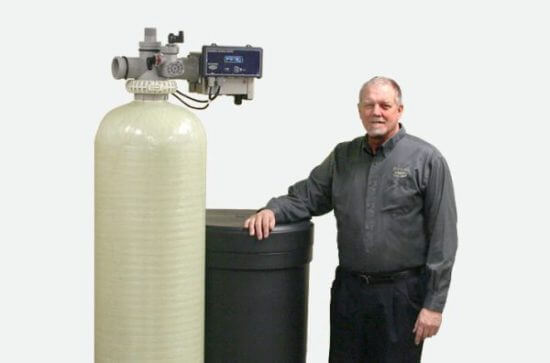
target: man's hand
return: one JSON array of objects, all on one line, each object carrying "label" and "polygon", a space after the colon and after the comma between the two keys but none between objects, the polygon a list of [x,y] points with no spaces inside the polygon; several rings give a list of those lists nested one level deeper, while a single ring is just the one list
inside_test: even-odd
[{"label": "man's hand", "polygon": [[442,320],[442,313],[423,308],[420,312],[416,321],[413,331],[415,333],[415,344],[417,345],[426,338],[436,335],[440,327]]},{"label": "man's hand", "polygon": [[270,232],[275,226],[275,216],[272,210],[268,209],[264,209],[259,212],[250,216],[244,223],[244,228],[248,228],[250,236],[256,235],[259,241],[263,238],[267,238]]}]

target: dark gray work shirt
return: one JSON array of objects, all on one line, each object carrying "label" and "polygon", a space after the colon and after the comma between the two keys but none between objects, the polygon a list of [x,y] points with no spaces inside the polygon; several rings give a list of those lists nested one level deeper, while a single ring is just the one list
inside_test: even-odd
[{"label": "dark gray work shirt", "polygon": [[427,292],[424,307],[437,311],[443,311],[448,291],[457,246],[456,211],[451,175],[446,161],[435,147],[417,137],[407,134],[402,125],[399,132],[386,142],[373,154],[364,136],[337,145],[327,158],[311,172],[308,178],[290,186],[287,195],[271,199],[266,207],[274,211],[277,223],[288,223],[327,213],[333,210],[337,221],[339,260],[342,267],[350,270],[364,272],[389,272],[425,265],[427,273]]}]

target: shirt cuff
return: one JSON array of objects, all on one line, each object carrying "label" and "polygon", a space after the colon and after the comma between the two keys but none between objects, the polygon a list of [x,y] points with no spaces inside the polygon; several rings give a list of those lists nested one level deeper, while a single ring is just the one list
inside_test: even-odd
[{"label": "shirt cuff", "polygon": [[427,309],[441,313],[443,312],[445,304],[445,299],[444,297],[433,294],[428,293],[424,301],[423,307]]}]

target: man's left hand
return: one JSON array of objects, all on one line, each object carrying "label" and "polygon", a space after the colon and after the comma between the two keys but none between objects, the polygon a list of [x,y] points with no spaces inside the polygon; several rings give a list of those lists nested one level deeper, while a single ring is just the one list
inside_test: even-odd
[{"label": "man's left hand", "polygon": [[426,338],[436,335],[440,327],[442,320],[442,314],[439,312],[427,309],[428,308],[422,308],[419,314],[414,327],[413,332],[415,335],[415,344],[417,345]]}]

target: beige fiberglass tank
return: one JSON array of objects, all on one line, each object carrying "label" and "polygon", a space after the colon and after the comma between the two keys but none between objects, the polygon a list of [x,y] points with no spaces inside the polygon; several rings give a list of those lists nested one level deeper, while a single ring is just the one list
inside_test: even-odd
[{"label": "beige fiberglass tank", "polygon": [[128,91],[135,94],[135,100],[109,112],[102,121],[95,138],[95,362],[186,362],[203,363],[204,319],[204,252],[206,139],[202,125],[196,116],[185,108],[167,102],[168,94],[176,92],[176,82],[171,80],[131,80],[126,83]]},{"label": "beige fiberglass tank", "polygon": [[[204,130],[198,118],[185,108],[168,103],[168,96],[172,95],[190,108],[205,109],[220,95],[233,96],[236,104],[253,99],[254,79],[262,76],[262,48],[204,45],[201,52],[192,52],[186,57],[178,57],[179,44],[183,43],[183,32],[169,35],[166,45],[156,40],[156,28],[146,28],[143,41],[139,42],[139,57],[120,56],[113,59],[112,70],[114,79],[130,79],[126,84],[127,90],[135,95],[134,101],[110,111],[102,121],[95,138],[95,362],[138,363],[144,362],[157,363],[169,362],[200,363],[204,361],[205,233],[205,194],[206,144]],[[190,92],[208,95],[208,99],[197,99],[177,90],[176,79],[188,81]],[[182,97],[201,105],[190,105]]]}]

